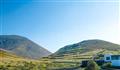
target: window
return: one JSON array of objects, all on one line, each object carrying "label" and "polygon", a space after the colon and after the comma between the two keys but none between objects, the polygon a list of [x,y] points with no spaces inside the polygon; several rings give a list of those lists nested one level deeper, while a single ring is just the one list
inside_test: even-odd
[{"label": "window", "polygon": [[110,57],[106,57],[106,60],[110,60]]},{"label": "window", "polygon": [[120,58],[120,56],[112,56],[112,60],[119,60]]}]

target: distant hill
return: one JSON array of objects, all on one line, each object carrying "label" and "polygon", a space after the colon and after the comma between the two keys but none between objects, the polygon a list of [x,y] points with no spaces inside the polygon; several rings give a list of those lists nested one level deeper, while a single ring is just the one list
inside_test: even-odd
[{"label": "distant hill", "polygon": [[30,40],[24,37],[16,35],[0,35],[0,49],[2,49],[10,52],[11,53],[18,55],[16,56],[21,56],[27,58],[31,58],[35,59],[47,56],[51,54],[51,52],[50,52],[37,44]]},{"label": "distant hill", "polygon": [[105,52],[109,54],[108,52],[112,52],[112,54],[115,50],[115,52],[119,52],[120,54],[120,45],[105,41],[96,39],[93,40],[85,40],[81,42],[75,44],[69,45],[66,46],[60,49],[52,55],[58,55],[71,54],[79,54],[77,53],[81,54],[89,52],[89,53],[93,51],[100,50],[95,53],[104,52]]},{"label": "distant hill", "polygon": [[13,54],[8,51],[1,49],[0,50],[0,58],[20,58],[14,54]]}]

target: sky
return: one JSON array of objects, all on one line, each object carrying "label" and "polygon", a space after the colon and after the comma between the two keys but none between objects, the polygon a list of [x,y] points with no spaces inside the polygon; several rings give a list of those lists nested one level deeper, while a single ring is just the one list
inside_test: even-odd
[{"label": "sky", "polygon": [[40,45],[52,52],[54,52],[58,50],[58,49],[67,45],[79,42],[84,40],[93,39],[99,39],[109,41],[118,44],[120,44],[120,17],[119,11],[120,13],[120,4],[119,0],[0,0],[0,35],[18,35],[26,37]]}]

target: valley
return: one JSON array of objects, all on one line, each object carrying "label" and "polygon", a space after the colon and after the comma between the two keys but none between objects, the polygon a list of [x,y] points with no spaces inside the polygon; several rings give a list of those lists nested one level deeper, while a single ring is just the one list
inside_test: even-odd
[{"label": "valley", "polygon": [[[32,44],[33,43],[32,41],[28,43],[28,41],[26,42],[24,38],[24,43],[23,40],[21,38],[20,36],[20,39],[18,35],[17,37],[11,36],[13,37],[9,36],[8,37],[4,36],[0,36],[0,66],[0,70],[85,70],[85,67],[81,67],[82,63],[82,61],[97,60],[102,59],[104,58],[100,56],[103,56],[105,54],[111,54],[116,55],[120,54],[120,45],[111,43],[106,41],[100,40],[86,40],[75,44],[64,46],[66,47],[61,48],[57,51],[54,53],[49,53],[51,52],[47,51],[47,56],[46,53],[42,53],[43,56],[45,54],[46,56],[37,57],[40,56],[38,53],[41,53],[41,48],[40,50],[37,49],[38,52],[37,52],[35,52],[34,46],[37,46]],[[101,64],[101,70],[106,70],[108,69],[103,69]],[[25,54],[23,57],[23,50]],[[19,51],[19,55],[18,53],[17,51]],[[28,56],[32,55],[31,57]],[[39,47],[35,47],[38,48],[40,48]],[[46,49],[43,50],[46,51]],[[36,55],[33,55],[34,53]],[[114,68],[113,70],[115,70]],[[27,48],[28,47],[30,48]],[[34,49],[31,49],[32,48]],[[29,51],[31,52],[28,52]]]}]

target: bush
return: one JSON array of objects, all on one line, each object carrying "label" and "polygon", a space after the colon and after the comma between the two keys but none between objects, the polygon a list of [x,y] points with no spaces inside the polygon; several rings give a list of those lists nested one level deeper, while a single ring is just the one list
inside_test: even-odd
[{"label": "bush", "polygon": [[1,64],[0,65],[0,70],[47,70],[47,63],[41,62],[27,61],[22,61],[18,62],[20,61],[14,61],[16,62],[9,63],[9,62]]},{"label": "bush", "polygon": [[89,62],[88,60],[87,68],[86,66],[85,70],[100,70],[99,66],[97,65],[95,61],[91,60]]},{"label": "bush", "polygon": [[102,68],[111,68],[112,66],[113,65],[109,62],[104,64],[103,63]]}]

